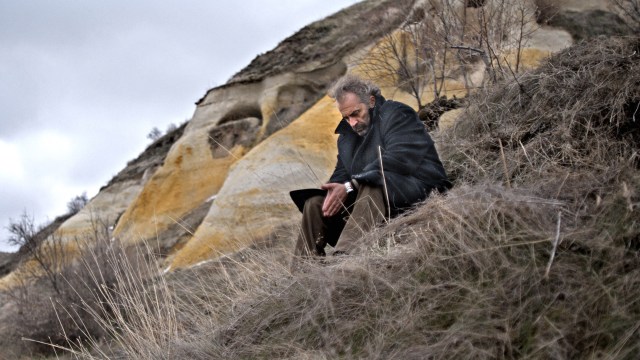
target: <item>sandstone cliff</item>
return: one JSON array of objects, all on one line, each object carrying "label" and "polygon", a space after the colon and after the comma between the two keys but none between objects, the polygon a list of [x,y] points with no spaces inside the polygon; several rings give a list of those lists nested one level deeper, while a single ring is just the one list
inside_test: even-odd
[{"label": "sandstone cliff", "polygon": [[[131,203],[120,219],[114,235],[132,244],[143,240],[166,239],[161,235],[170,228],[180,226],[189,235],[184,238],[186,252],[178,257],[179,265],[186,265],[213,255],[230,251],[268,234],[277,224],[295,215],[285,192],[299,186],[316,186],[325,180],[336,154],[327,145],[333,141],[332,129],[338,117],[327,114],[327,100],[319,102],[330,83],[347,71],[349,55],[362,49],[400,23],[412,4],[408,2],[373,1],[361,3],[304,28],[278,45],[275,49],[258,57],[246,68],[232,77],[227,84],[211,90],[197,102],[197,107],[182,136],[169,151],[163,165],[150,178],[140,193]],[[201,225],[195,221],[189,228],[182,223],[200,206],[210,207]],[[380,26],[372,28],[362,26],[349,20],[354,17],[381,18]],[[174,238],[161,245],[170,249],[178,239]],[[308,171],[316,172],[319,177],[310,183]],[[207,200],[216,197],[206,206]]]},{"label": "sandstone cliff", "polygon": [[[365,67],[367,57],[378,56],[390,34],[397,34],[401,25],[406,26],[418,8],[429,17],[439,10],[424,1],[371,0],[362,2],[306,27],[280,43],[275,49],[259,56],[222,86],[210,90],[198,101],[192,118],[178,129],[157,141],[109,182],[85,209],[62,224],[57,231],[62,237],[80,237],[99,222],[113,228],[112,236],[130,244],[146,241],[156,242],[173,268],[187,266],[209,258],[232,252],[268,236],[277,227],[296,221],[297,211],[289,201],[287,192],[295,188],[316,186],[325,181],[333,168],[335,156],[333,129],[340,118],[325,93],[331,83],[349,70],[377,79],[384,76]],[[550,4],[554,15],[543,19],[538,8],[536,21],[528,23],[529,36],[518,59],[523,68],[535,67],[540,60],[578,40],[600,34],[617,34],[624,31],[617,15],[610,13],[604,1],[567,1]],[[476,86],[486,80],[487,68],[479,58],[465,58],[465,72],[451,68],[443,85],[442,95],[463,97],[469,89],[469,84]],[[417,106],[408,89],[384,83],[384,95]],[[457,1],[456,11],[472,24],[484,9],[466,1]],[[442,115],[441,127],[454,121],[459,111],[454,111]],[[504,58],[515,62],[514,49],[504,46]],[[431,101],[434,95],[425,90],[422,95],[423,104]],[[617,26],[601,26],[603,19]],[[367,26],[353,19],[367,19]]]}]

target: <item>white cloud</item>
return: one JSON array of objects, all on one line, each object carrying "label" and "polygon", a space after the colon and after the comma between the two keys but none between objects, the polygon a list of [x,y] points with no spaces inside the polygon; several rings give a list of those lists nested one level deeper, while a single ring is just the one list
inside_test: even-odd
[{"label": "white cloud", "polygon": [[22,165],[22,161],[19,149],[15,144],[4,141],[0,138],[0,154],[3,154],[0,158],[0,183],[14,183],[23,181],[25,172]]}]

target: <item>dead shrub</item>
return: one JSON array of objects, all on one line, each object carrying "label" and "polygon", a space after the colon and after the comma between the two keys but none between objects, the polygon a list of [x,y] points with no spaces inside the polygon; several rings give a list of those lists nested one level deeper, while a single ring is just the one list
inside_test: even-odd
[{"label": "dead shrub", "polygon": [[10,328],[4,327],[2,343],[10,346],[15,356],[34,355],[51,355],[63,348],[72,348],[85,341],[101,342],[109,335],[101,321],[117,309],[118,301],[107,302],[107,296],[118,289],[120,281],[112,270],[115,261],[125,262],[133,269],[138,262],[135,258],[109,237],[108,227],[96,221],[92,232],[80,238],[72,239],[64,239],[55,234],[38,244],[25,259],[17,278],[19,282],[5,291],[3,305],[9,310],[0,320],[2,324],[13,324]]},{"label": "dead shrub", "polygon": [[[622,240],[640,235],[639,226],[602,235],[617,225],[602,220],[602,214],[609,213],[633,217],[635,212],[618,208],[624,193],[602,203],[593,216],[579,216],[563,201],[539,197],[526,190],[515,190],[493,185],[455,187],[447,196],[433,197],[423,206],[369,235],[369,242],[383,245],[362,256],[330,258],[323,263],[308,262],[296,273],[289,273],[284,262],[285,250],[248,250],[172,276],[170,293],[181,329],[172,342],[163,344],[152,341],[160,334],[147,334],[136,326],[130,331],[139,335],[140,346],[128,346],[127,357],[156,358],[166,353],[179,358],[207,359],[246,358],[383,358],[413,359],[432,358],[581,358],[587,354],[630,358],[640,350],[637,319],[640,315],[640,259]],[[158,313],[145,321],[161,324],[166,320],[166,314]]]},{"label": "dead shrub", "polygon": [[600,36],[621,36],[633,34],[633,33],[622,18],[617,13],[596,9],[595,10],[577,11],[566,10],[556,13],[546,24],[566,30],[572,37],[575,42],[591,39]]},{"label": "dead shrub", "polygon": [[536,71],[522,75],[515,80],[479,94],[470,101],[470,106],[453,128],[445,132],[440,143],[440,150],[449,174],[460,183],[500,182],[516,187],[526,187],[543,196],[549,196],[581,205],[584,200],[596,200],[625,180],[630,184],[635,183],[636,172],[640,163],[638,155],[640,140],[637,105],[640,101],[640,41],[637,37],[627,38],[604,38],[574,46],[553,57]]},{"label": "dead shrub", "polygon": [[640,0],[610,0],[610,4],[614,11],[622,15],[625,21],[629,28],[636,32],[640,30]]}]

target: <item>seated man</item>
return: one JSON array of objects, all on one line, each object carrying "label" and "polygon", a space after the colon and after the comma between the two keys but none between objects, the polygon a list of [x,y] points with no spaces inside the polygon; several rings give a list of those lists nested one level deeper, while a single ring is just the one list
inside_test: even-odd
[{"label": "seated man", "polygon": [[321,186],[327,194],[310,197],[304,204],[301,232],[296,245],[295,254],[305,256],[324,256],[326,243],[335,246],[335,254],[354,253],[363,234],[388,217],[396,215],[427,197],[433,189],[442,192],[451,187],[431,138],[414,110],[405,104],[385,99],[381,96],[380,89],[372,83],[352,75],[347,75],[337,81],[330,93],[343,117],[336,129],[338,153],[336,168],[328,183]]}]

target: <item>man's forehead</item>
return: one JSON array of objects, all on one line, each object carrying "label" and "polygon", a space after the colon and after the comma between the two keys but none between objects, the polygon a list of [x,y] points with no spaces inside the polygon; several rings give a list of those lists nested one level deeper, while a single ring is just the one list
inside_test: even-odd
[{"label": "man's forehead", "polygon": [[352,93],[346,93],[340,100],[336,101],[336,105],[339,110],[343,115],[347,115],[351,113],[358,108],[361,102],[358,96]]}]

